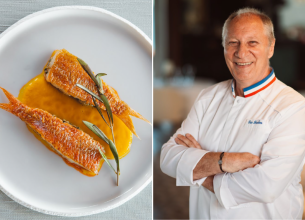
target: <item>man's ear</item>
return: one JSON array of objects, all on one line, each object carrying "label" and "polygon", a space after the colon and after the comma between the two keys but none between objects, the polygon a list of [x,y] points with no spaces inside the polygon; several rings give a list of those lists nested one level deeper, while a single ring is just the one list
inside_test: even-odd
[{"label": "man's ear", "polygon": [[269,50],[268,58],[270,59],[273,55],[274,53],[275,39],[276,38],[274,38],[271,43]]}]

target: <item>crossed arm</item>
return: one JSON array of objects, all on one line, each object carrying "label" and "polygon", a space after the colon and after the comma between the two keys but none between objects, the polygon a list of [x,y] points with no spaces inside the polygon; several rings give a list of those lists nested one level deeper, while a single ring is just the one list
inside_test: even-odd
[{"label": "crossed arm", "polygon": [[[193,171],[193,179],[196,180],[200,179],[204,177],[207,177],[205,181],[201,184],[207,189],[214,193],[213,184],[214,175],[222,172],[220,169],[218,162],[221,152],[210,152],[205,154],[197,164]],[[252,167],[256,165],[260,162],[260,158],[257,156],[247,152],[243,153],[231,153],[225,152],[222,161],[222,167],[223,171],[231,173],[238,172],[239,170],[243,170]],[[195,148],[202,149],[199,144],[191,134],[187,134],[184,136],[179,134],[175,139],[175,142],[180,145],[191,148]]]},{"label": "crossed arm", "polygon": [[[274,121],[272,130],[268,136],[267,142],[260,147],[260,158],[249,153],[233,153],[225,152],[223,159],[223,170],[227,173],[222,173],[219,168],[218,161],[220,157],[220,151],[219,153],[206,150],[197,143],[200,137],[199,131],[205,106],[205,102],[196,101],[188,116],[172,138],[162,146],[160,161],[161,170],[166,174],[176,179],[176,186],[197,186],[200,184],[212,191],[215,190],[215,195],[220,204],[227,209],[242,204],[251,202],[268,203],[272,202],[280,196],[289,188],[297,188],[297,182],[305,160],[305,105],[304,101],[296,102],[294,99],[294,103],[285,108],[282,113],[277,115]],[[190,133],[194,138],[189,135]]]}]

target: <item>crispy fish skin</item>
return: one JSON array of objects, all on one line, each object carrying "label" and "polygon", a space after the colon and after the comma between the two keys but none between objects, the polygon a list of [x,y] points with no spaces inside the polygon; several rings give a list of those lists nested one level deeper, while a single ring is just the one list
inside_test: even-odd
[{"label": "crispy fish skin", "polygon": [[5,110],[13,114],[18,117],[37,133],[61,156],[71,162],[91,172],[95,175],[98,173],[102,165],[103,159],[99,152],[98,147],[105,153],[103,146],[92,138],[89,135],[56,117],[45,111],[37,108],[31,108],[22,103],[6,90],[0,87],[10,101],[10,104],[0,103],[0,108]]},{"label": "crispy fish skin", "polygon": [[[79,63],[76,56],[73,55],[66,50],[63,49],[54,51],[51,57],[44,70],[45,76],[46,81],[50,83],[57,88],[67,95],[71,96],[79,100],[84,104],[94,106],[94,103],[91,96],[87,93],[81,89],[76,86],[77,83],[84,86],[96,94],[98,94],[98,92],[94,82],[83,69]],[[109,86],[102,80],[104,93],[108,100],[113,114],[117,115],[133,133],[138,137],[135,130],[132,120],[130,116],[136,117],[149,123],[151,123],[138,113],[132,109],[123,101],[119,97],[118,93],[113,88]],[[97,102],[104,111],[106,109],[103,103],[97,100]]]}]

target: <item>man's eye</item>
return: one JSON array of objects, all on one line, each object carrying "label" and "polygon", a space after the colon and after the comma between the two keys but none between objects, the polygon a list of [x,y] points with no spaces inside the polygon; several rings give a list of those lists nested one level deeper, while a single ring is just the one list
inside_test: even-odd
[{"label": "man's eye", "polygon": [[237,42],[229,42],[229,45],[237,45]]},{"label": "man's eye", "polygon": [[254,45],[252,44],[257,44],[257,42],[255,41],[250,41],[250,44]]}]

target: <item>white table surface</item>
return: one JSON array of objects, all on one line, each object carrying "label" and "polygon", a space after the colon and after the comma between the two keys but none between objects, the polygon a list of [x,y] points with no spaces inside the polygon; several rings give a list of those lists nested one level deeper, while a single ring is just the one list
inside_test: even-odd
[{"label": "white table surface", "polygon": [[[152,0],[54,0],[50,1],[44,0],[30,0],[8,1],[0,0],[0,33],[22,18],[34,12],[56,6],[79,5],[100,7],[116,14],[126,19],[141,29],[148,37],[152,38]],[[152,219],[152,182],[146,188],[133,198],[119,207],[109,211],[89,216],[75,218],[51,216],[39,213],[31,210],[20,205],[8,197],[2,192],[0,190],[0,219],[13,220],[22,220],[37,219],[41,220],[52,219],[76,219],[80,220],[115,219]]]}]

